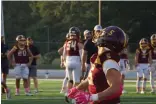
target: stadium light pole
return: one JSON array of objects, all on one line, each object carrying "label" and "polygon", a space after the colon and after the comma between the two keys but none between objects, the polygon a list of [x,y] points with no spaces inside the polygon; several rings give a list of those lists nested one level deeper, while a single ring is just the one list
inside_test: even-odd
[{"label": "stadium light pole", "polygon": [[99,9],[99,25],[101,25],[101,0],[99,0],[99,7],[98,5]]}]

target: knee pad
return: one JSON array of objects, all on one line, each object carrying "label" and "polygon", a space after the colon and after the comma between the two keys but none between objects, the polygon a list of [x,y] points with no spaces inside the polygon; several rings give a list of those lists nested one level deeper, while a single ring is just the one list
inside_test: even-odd
[{"label": "knee pad", "polygon": [[69,82],[73,84],[73,80],[69,80]]}]

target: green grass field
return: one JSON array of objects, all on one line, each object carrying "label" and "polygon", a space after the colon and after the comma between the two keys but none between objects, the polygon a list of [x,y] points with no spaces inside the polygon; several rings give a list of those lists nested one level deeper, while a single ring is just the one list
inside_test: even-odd
[{"label": "green grass field", "polygon": [[[16,82],[10,78],[7,83],[11,90],[12,94],[12,99],[10,100],[5,100],[5,95],[2,95],[2,97],[1,104],[67,104],[64,101],[64,95],[59,93],[61,88],[62,80],[49,80],[43,79],[39,80],[39,93],[33,96],[26,96],[24,95],[24,91],[22,87],[23,87],[21,83],[21,90],[20,88],[21,94],[20,96],[14,96],[15,87],[14,83]],[[129,81],[125,83],[125,90],[129,91],[128,92],[128,94],[126,94],[122,95],[121,100],[121,104],[156,104],[156,95],[153,95],[149,93],[150,91],[150,87],[148,82],[147,85],[147,93],[142,95],[143,94],[135,94],[135,82],[134,82]],[[32,90],[33,93],[33,88]],[[33,85],[31,86],[33,87]]]}]

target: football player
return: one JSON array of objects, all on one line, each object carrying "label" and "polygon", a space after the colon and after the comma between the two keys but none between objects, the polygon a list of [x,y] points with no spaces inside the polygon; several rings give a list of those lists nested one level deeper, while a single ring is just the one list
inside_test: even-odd
[{"label": "football player", "polygon": [[[121,51],[120,55],[120,59],[119,64],[120,68],[120,72],[122,75],[123,84],[123,88],[124,88],[124,82],[126,71],[129,70],[130,66],[129,68],[129,63],[127,51],[127,48],[125,48]],[[127,91],[123,89],[122,94],[123,93],[127,93]]]},{"label": "football player", "polygon": [[155,93],[156,88],[155,90],[154,80],[156,79],[156,34],[153,34],[151,37],[151,47],[152,59],[152,63],[150,73],[150,79],[151,89],[151,93]]},{"label": "football player", "polygon": [[[33,56],[31,52],[27,46],[26,42],[26,38],[22,35],[18,35],[16,38],[16,43],[13,47],[9,52],[8,55],[8,59],[14,68],[14,69],[16,76],[16,91],[15,95],[20,95],[19,91],[20,85],[20,79],[23,78],[23,79],[24,85],[23,83],[25,90],[25,94],[29,96],[30,95],[32,94],[30,93],[29,92],[28,79],[29,71],[28,66],[30,66],[32,62],[33,58]],[[13,55],[14,59],[13,61],[12,57]]]},{"label": "football player", "polygon": [[[78,85],[80,82],[80,78],[82,74],[81,67],[81,51],[83,47],[83,44],[79,42],[80,31],[79,28],[75,27],[71,27],[69,30],[69,38],[65,45],[64,46],[63,58],[66,68],[67,74],[69,79],[68,84],[68,89],[72,88],[74,86]],[[72,82],[73,79],[73,85],[71,84]]]},{"label": "football player", "polygon": [[[2,73],[1,74],[3,79],[3,83],[6,83],[7,76],[9,72],[9,64],[8,60],[7,55],[9,51],[8,46],[4,41],[4,36],[1,36],[1,71]],[[6,92],[5,91],[3,87],[2,88],[2,94]]]},{"label": "football player", "polygon": [[[65,72],[65,77],[62,84],[62,88],[60,92],[61,93],[65,93],[67,91],[67,87],[68,77],[66,69]],[[65,68],[65,64],[62,56],[63,54],[64,46],[62,47],[58,50],[58,52],[60,55],[61,62],[60,66],[61,68]],[[67,33],[66,36],[66,40],[64,44],[65,45],[69,38],[69,33]],[[71,82],[71,84],[72,84],[72,83]]]},{"label": "football player", "polygon": [[[148,40],[146,38],[142,38],[139,43],[139,47],[140,46],[136,51],[135,62],[137,72],[137,76],[136,91],[138,93],[140,93],[141,90],[141,94],[144,94],[145,92],[147,78],[149,74],[149,70],[151,65],[151,53]],[[141,89],[140,85],[141,87],[141,81],[143,78],[142,89]]]},{"label": "football player", "polygon": [[[89,104],[119,104],[120,102],[120,96],[122,93],[122,83],[121,74],[119,71],[120,68],[118,63],[120,59],[118,53],[120,53],[127,44],[127,36],[122,29],[116,26],[109,26],[102,30],[102,32],[97,42],[98,48],[98,55],[94,54],[91,59],[92,63],[91,70],[89,73],[88,78],[77,86],[69,90],[68,95],[68,97],[73,98],[75,99],[77,104],[88,104],[90,101],[91,103]],[[89,93],[83,91],[83,90],[88,87],[89,89]]]}]

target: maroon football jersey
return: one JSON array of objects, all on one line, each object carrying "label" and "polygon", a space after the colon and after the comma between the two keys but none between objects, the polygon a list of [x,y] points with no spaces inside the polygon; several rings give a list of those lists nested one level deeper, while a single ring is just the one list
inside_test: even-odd
[{"label": "maroon football jersey", "polygon": [[149,56],[150,50],[151,49],[144,50],[146,51],[142,51],[140,48],[136,50],[136,53],[138,53],[138,63],[148,63]]},{"label": "maroon football jersey", "polygon": [[[105,52],[100,55],[94,54],[91,58],[92,63],[94,63],[91,67],[88,77],[89,84],[89,88],[88,88],[90,93],[93,94],[95,94],[101,92],[105,90],[109,87],[109,83],[108,85],[107,80],[104,72],[102,67],[102,63],[108,59],[114,60],[118,63],[120,59],[120,57],[116,54],[110,51],[106,51],[108,52]],[[116,97],[118,98],[114,98],[110,100],[105,100],[93,102],[90,104],[116,104],[120,102],[120,97]]]},{"label": "maroon football jersey", "polygon": [[15,60],[15,62],[19,64],[27,64],[29,61],[29,56],[27,48],[27,46],[25,46],[25,48],[21,50],[17,45],[13,47],[17,50],[13,53]]},{"label": "maroon football jersey", "polygon": [[155,60],[156,60],[156,49],[155,49],[152,47],[151,49],[152,59]]},{"label": "maroon football jersey", "polygon": [[69,40],[68,42],[67,40],[65,47],[66,55],[69,56],[80,56],[79,52],[78,41],[74,40]]}]

